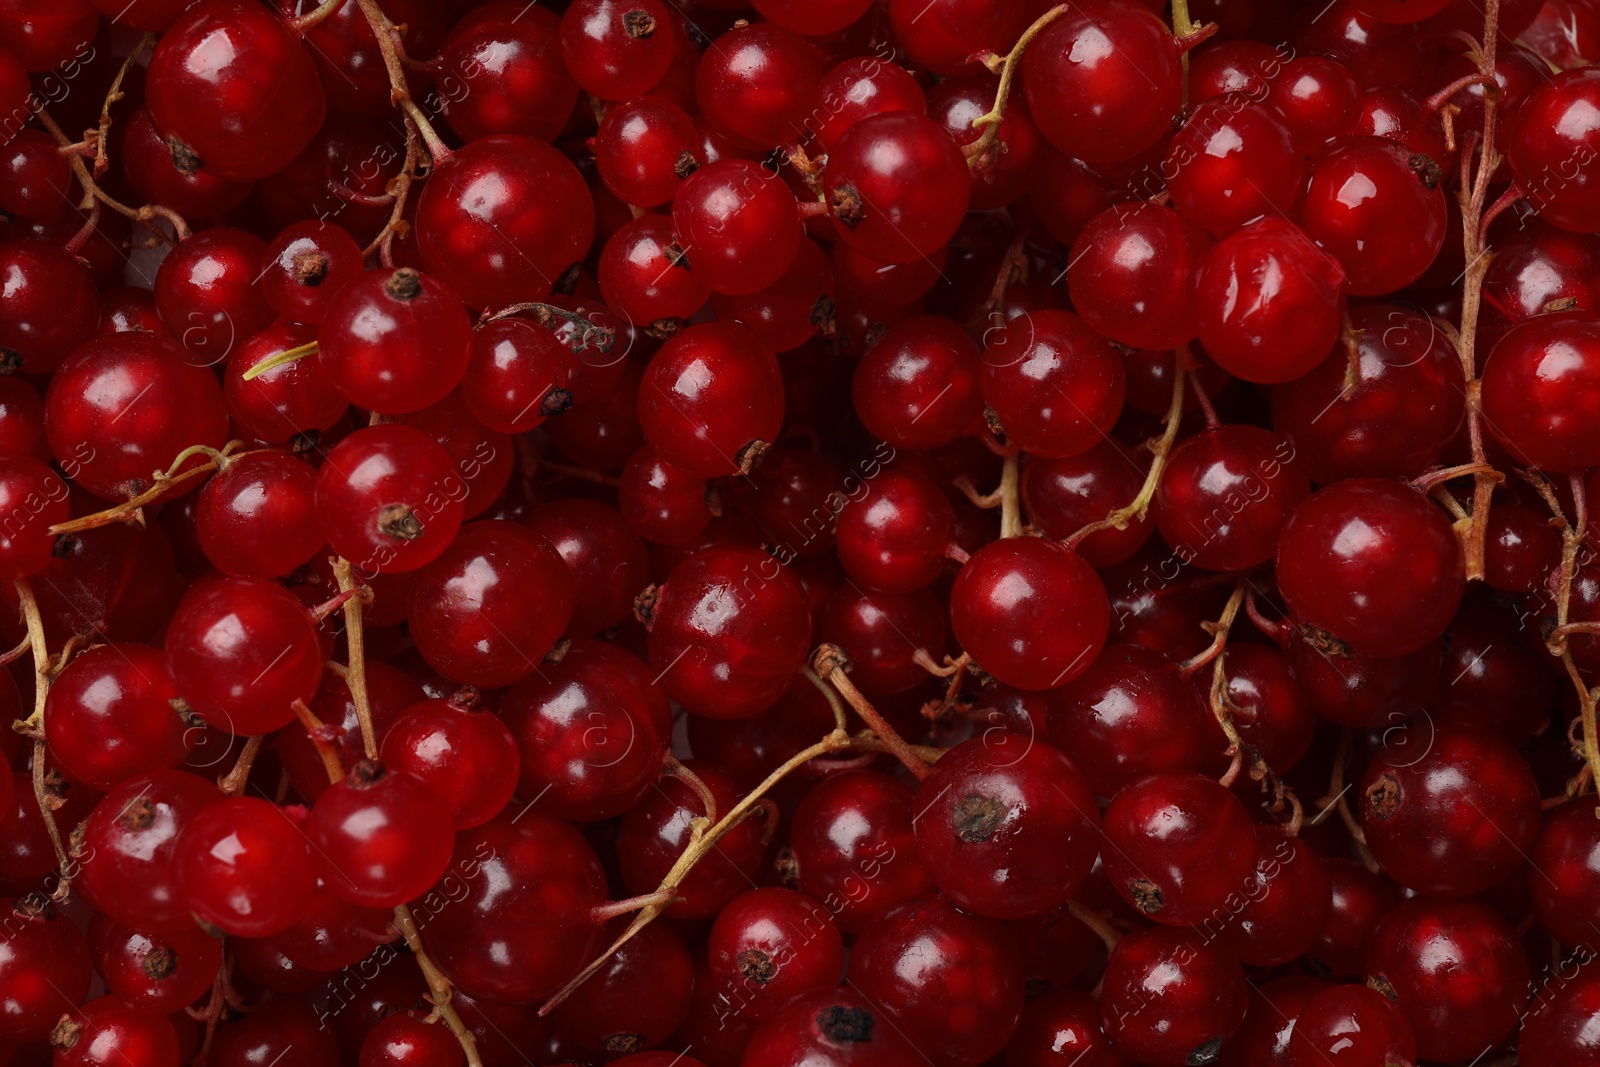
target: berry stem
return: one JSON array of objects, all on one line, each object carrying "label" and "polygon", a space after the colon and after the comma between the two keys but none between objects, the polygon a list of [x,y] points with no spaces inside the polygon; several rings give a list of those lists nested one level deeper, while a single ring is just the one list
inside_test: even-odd
[{"label": "berry stem", "polygon": [[94,137],[94,153],[93,174],[97,179],[105,174],[110,164],[108,147],[110,130],[112,122],[110,112],[112,106],[124,97],[121,88],[126,75],[139,56],[157,39],[154,33],[146,32],[122,63],[105,96]]},{"label": "berry stem", "polygon": [[597,924],[602,924],[620,916],[634,913],[649,907],[665,908],[681,899],[673,890],[659,890],[655,892],[611,902],[593,908],[590,913],[591,919]]},{"label": "berry stem", "polygon": [[[142,522],[142,508],[159,500],[173,488],[221,469],[229,461],[234,450],[244,446],[241,440],[230,441],[221,451],[202,445],[191,446],[179,453],[167,470],[154,473],[152,486],[120,505],[51,526],[50,533],[56,536],[81,532],[121,522]],[[179,472],[184,463],[198,455],[207,457],[200,463]]]},{"label": "berry stem", "polygon": [[704,810],[704,816],[708,824],[717,821],[717,806],[714,796],[709,788],[699,776],[669,753],[664,760],[664,772],[680,779],[697,794]]},{"label": "berry stem", "polygon": [[257,735],[247,738],[231,771],[226,775],[218,779],[218,787],[229,796],[238,796],[243,792],[255,760],[262,746],[264,739],[264,735]]},{"label": "berry stem", "polygon": [[1346,796],[1348,789],[1344,783],[1345,769],[1350,757],[1352,742],[1352,731],[1348,726],[1342,730],[1340,743],[1333,764],[1327,796],[1321,801],[1322,807],[1312,821],[1313,825],[1320,823],[1329,809],[1336,809],[1357,849],[1359,859],[1369,872],[1375,875],[1381,874],[1382,870],[1366,843],[1364,831],[1349,806]]},{"label": "berry stem", "polygon": [[836,729],[842,732],[848,730],[847,714],[835,691],[810,667],[804,667],[802,673],[821,693],[830,705],[835,721]]},{"label": "berry stem", "polygon": [[999,491],[1001,504],[1001,515],[1000,538],[1019,537],[1022,533],[1020,495],[1019,454],[1013,450],[1003,460],[1002,477]]},{"label": "berry stem", "polygon": [[366,681],[363,614],[365,603],[371,596],[371,589],[355,581],[352,565],[342,557],[333,563],[333,570],[344,600],[345,630],[349,664],[346,679],[361,728],[364,753],[368,759],[377,759],[378,749]]},{"label": "berry stem", "polygon": [[402,109],[410,125],[414,125],[427,146],[434,165],[441,162],[452,153],[436,132],[425,114],[412,99],[404,71],[403,50],[398,29],[383,11],[376,0],[356,0],[372,29],[387,71],[391,88],[391,101]]},{"label": "berry stem", "polygon": [[297,35],[302,37],[317,25],[335,13],[344,6],[347,0],[325,0],[318,7],[302,15],[284,20],[286,26]]},{"label": "berry stem", "polygon": [[616,330],[596,323],[585,315],[583,309],[573,311],[551,304],[539,302],[525,302],[511,305],[484,316],[478,323],[478,327],[508,317],[525,313],[546,330],[557,330],[562,322],[576,327],[570,345],[578,350],[592,346],[602,353],[609,352],[615,343]]},{"label": "berry stem", "polygon": [[[766,793],[794,770],[819,757],[852,747],[855,743],[843,729],[836,729],[821,740],[798,753],[772,772],[725,815],[707,830],[697,825],[690,843],[661,881],[655,895],[674,893],[685,877],[725,834],[742,821],[763,799]],[[544,1003],[537,1014],[547,1016],[599,969],[642,929],[662,913],[664,905],[651,902],[641,909],[627,928],[608,948]]]},{"label": "berry stem", "polygon": [[1003,56],[992,56],[985,62],[991,71],[1000,75],[994,104],[990,111],[973,120],[972,126],[983,131],[979,138],[963,148],[963,152],[970,166],[981,167],[997,149],[1000,128],[1015,78],[1018,64],[1026,48],[1045,28],[1068,10],[1071,5],[1059,4],[1046,11],[1025,30],[1011,50]]},{"label": "berry stem", "polygon": [[1092,909],[1075,899],[1070,899],[1066,906],[1069,913],[1086,927],[1100,938],[1109,952],[1115,949],[1121,935],[1111,923],[1106,914]]},{"label": "berry stem", "polygon": [[318,352],[319,348],[318,342],[314,340],[305,344],[272,355],[251,366],[242,375],[243,381],[252,381],[277,368]]},{"label": "berry stem", "polygon": [[[120,214],[135,221],[148,224],[155,218],[164,218],[172,225],[177,239],[181,241],[191,235],[191,229],[181,215],[161,205],[148,204],[138,208],[131,207],[111,197],[100,188],[81,155],[75,151],[68,155],[69,164],[86,196],[81,206],[87,209],[91,200],[96,200]],[[74,144],[35,97],[31,101],[34,105],[34,113],[41,123],[62,148],[72,148]],[[163,241],[167,240],[165,233],[152,227]]]},{"label": "berry stem", "polygon": [[914,776],[920,781],[929,773],[927,764],[912,746],[903,739],[851,682],[844,669],[848,660],[844,652],[835,645],[824,643],[817,650],[812,659],[812,665],[819,677],[833,685],[875,734]]},{"label": "berry stem", "polygon": [[28,642],[33,654],[35,673],[35,709],[20,731],[33,738],[31,778],[35,799],[56,856],[60,882],[51,895],[55,901],[64,901],[70,892],[72,866],[54,814],[62,802],[51,794],[47,777],[46,758],[47,748],[44,731],[44,710],[53,675],[41,613],[30,584],[26,579],[18,579],[14,582],[27,632]]},{"label": "berry stem", "polygon": [[341,781],[345,775],[336,750],[330,745],[328,737],[330,730],[302,700],[297,699],[291,705],[298,719],[314,746],[331,783]]},{"label": "berry stem", "polygon": [[1131,503],[1111,512],[1106,519],[1087,525],[1061,542],[1069,548],[1074,548],[1093,533],[1108,529],[1125,530],[1131,521],[1144,521],[1160,481],[1167,458],[1176,440],[1183,413],[1184,383],[1188,373],[1184,365],[1187,347],[1179,349],[1176,355],[1172,397],[1166,417],[1162,437],[1149,441],[1149,447],[1152,453],[1152,465],[1139,492]]},{"label": "berry stem", "polygon": [[[1463,217],[1465,269],[1458,351],[1466,381],[1466,406],[1472,462],[1489,467],[1484,446],[1482,423],[1482,386],[1478,375],[1476,347],[1484,284],[1494,252],[1488,247],[1486,209],[1492,181],[1502,159],[1494,148],[1499,92],[1495,80],[1500,0],[1486,0],[1484,35],[1476,51],[1485,88],[1483,93],[1484,121],[1475,175],[1472,170],[1472,148],[1469,144],[1462,151],[1463,180],[1457,194]],[[1485,572],[1485,544],[1493,492],[1500,479],[1497,474],[1478,472],[1475,481],[1470,523],[1461,532],[1468,580],[1483,580]],[[1497,212],[1505,207],[1496,203]]]}]

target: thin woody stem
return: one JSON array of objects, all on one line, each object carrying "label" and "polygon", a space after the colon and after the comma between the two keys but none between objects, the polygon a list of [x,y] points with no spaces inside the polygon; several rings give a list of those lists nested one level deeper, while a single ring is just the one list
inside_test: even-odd
[{"label": "thin woody stem", "polygon": [[[243,441],[230,441],[221,451],[201,444],[192,446],[181,451],[167,469],[153,474],[151,487],[120,505],[98,512],[51,526],[50,533],[55,536],[77,533],[121,522],[135,521],[143,507],[155,503],[175,487],[218,470],[227,464],[233,451],[242,446]],[[202,462],[183,470],[178,470],[193,457],[202,455],[208,457]]]},{"label": "thin woody stem", "polygon": [[370,589],[356,582],[351,564],[341,557],[334,562],[333,570],[342,595],[348,596],[343,605],[345,620],[345,633],[349,661],[346,678],[362,734],[363,750],[368,759],[377,759],[378,748],[366,680],[363,614],[366,600],[370,595]]},{"label": "thin woody stem", "polygon": [[[173,227],[178,241],[187,238],[192,232],[183,217],[169,208],[160,205],[150,204],[135,208],[116,200],[99,187],[83,158],[76,150],[68,155],[69,164],[86,196],[85,207],[90,198],[135,221],[147,223],[156,218],[165,218]],[[62,148],[72,148],[76,145],[63,131],[42,105],[36,105],[34,113],[41,123]]]},{"label": "thin woody stem", "polygon": [[1001,125],[1013,86],[1018,65],[1028,45],[1051,23],[1069,10],[1070,5],[1060,4],[1048,10],[1026,29],[1011,50],[1005,56],[993,56],[985,63],[991,71],[998,74],[1000,79],[993,107],[989,111],[972,122],[973,127],[983,130],[981,136],[962,150],[970,164],[980,165],[996,150]]},{"label": "thin woody stem", "polygon": [[812,657],[812,667],[823,680],[829,682],[906,768],[920,781],[929,774],[927,764],[909,743],[904,740],[854,685],[845,672],[844,666],[848,661],[843,651],[834,645],[822,644]]}]

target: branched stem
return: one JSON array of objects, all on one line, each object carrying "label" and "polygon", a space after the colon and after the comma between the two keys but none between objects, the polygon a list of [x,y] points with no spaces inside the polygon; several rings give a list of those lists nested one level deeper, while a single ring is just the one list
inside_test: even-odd
[{"label": "branched stem", "polygon": [[356,582],[351,564],[341,557],[333,562],[333,571],[342,594],[351,594],[343,605],[345,620],[345,633],[349,662],[346,678],[362,733],[363,749],[367,759],[377,759],[378,749],[366,681],[363,615],[365,604],[371,597],[371,589]]},{"label": "branched stem", "polygon": [[836,645],[822,644],[813,655],[811,665],[821,679],[830,683],[910,772],[920,781],[928,775],[928,765],[911,745],[904,740],[854,685],[844,670],[849,658]]},{"label": "branched stem", "polygon": [[99,178],[109,170],[110,161],[108,147],[110,130],[112,122],[110,112],[113,105],[124,97],[121,88],[128,71],[145,49],[149,48],[157,38],[154,33],[146,32],[121,65],[108,90],[102,106],[94,141],[94,155],[93,176]]},{"label": "branched stem", "polygon": [[54,813],[61,802],[50,794],[46,765],[46,744],[44,732],[44,713],[50,685],[53,677],[42,617],[28,579],[18,579],[14,582],[33,655],[35,674],[35,706],[22,731],[34,739],[31,781],[36,802],[56,856],[60,882],[52,896],[58,901],[65,900],[70,892],[72,866]]},{"label": "branched stem", "polygon": [[1045,28],[1068,10],[1070,5],[1058,4],[1047,11],[1025,30],[1011,50],[1005,56],[992,56],[985,62],[991,71],[998,74],[1000,79],[994,104],[990,111],[973,120],[972,126],[982,130],[981,136],[963,149],[970,166],[983,166],[995,152],[999,142],[999,132],[1015,79],[1018,65],[1027,47]]},{"label": "branched stem", "polygon": [[[75,150],[67,155],[69,164],[86,197],[80,206],[86,210],[96,201],[137,222],[147,223],[156,218],[165,218],[173,226],[177,239],[181,241],[191,235],[191,229],[180,214],[162,205],[150,204],[135,208],[117,201],[100,188],[81,154]],[[62,148],[75,148],[75,143],[68,137],[43,106],[35,100],[35,116]],[[165,239],[158,229],[157,233]]]},{"label": "branched stem", "polygon": [[1176,365],[1171,401],[1165,419],[1164,432],[1160,438],[1152,440],[1149,445],[1152,455],[1152,463],[1144,482],[1134,500],[1127,505],[1111,512],[1106,519],[1090,524],[1065,539],[1063,543],[1069,547],[1075,547],[1092,534],[1109,529],[1125,530],[1132,521],[1143,521],[1146,517],[1160,482],[1167,458],[1176,440],[1183,414],[1185,370],[1184,349],[1180,349],[1175,357]]},{"label": "branched stem", "polygon": [[[165,471],[154,472],[151,486],[122,504],[50,527],[50,533],[55,536],[81,532],[121,522],[140,521],[142,508],[158,501],[175,487],[223,468],[230,460],[234,452],[243,446],[243,441],[233,440],[219,450],[203,445],[190,446],[179,453]],[[207,457],[201,462],[180,471],[195,456]]]},{"label": "branched stem", "polygon": [[478,326],[516,315],[526,314],[541,326],[550,330],[556,330],[564,323],[574,328],[571,344],[576,350],[591,347],[602,353],[610,352],[614,344],[617,332],[614,328],[600,325],[585,316],[581,310],[575,311],[544,302],[524,302],[507,306],[483,317]]}]

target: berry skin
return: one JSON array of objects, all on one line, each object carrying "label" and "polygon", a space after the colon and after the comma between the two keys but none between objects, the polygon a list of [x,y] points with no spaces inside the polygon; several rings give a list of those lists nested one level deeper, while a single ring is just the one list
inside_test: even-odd
[{"label": "berry skin", "polygon": [[213,985],[223,958],[221,942],[195,924],[163,935],[150,934],[125,926],[97,911],[90,919],[87,934],[96,972],[104,977],[108,991],[136,1009],[154,1014],[167,1014],[177,1011],[206,993]]},{"label": "berry skin", "polygon": [[639,387],[639,422],[646,438],[662,458],[688,474],[707,478],[748,472],[778,435],[783,420],[783,393],[777,360],[752,331],[732,323],[706,323],[679,331],[652,358]]},{"label": "berry skin", "polygon": [[872,434],[897,449],[924,453],[950,443],[977,427],[982,418],[984,402],[980,392],[980,358],[977,346],[967,333],[948,319],[918,315],[898,322],[859,360],[851,384],[852,402],[862,422]]},{"label": "berry skin", "polygon": [[1393,1002],[1374,990],[1362,986],[1346,985],[1329,990],[1315,997],[1296,1018],[1290,1038],[1290,1067],[1366,1067],[1370,1064],[1380,1064],[1384,1067],[1412,1067],[1416,1057],[1416,1042],[1409,1023]]},{"label": "berry skin", "polygon": [[1121,358],[1109,342],[1068,311],[1045,310],[1015,318],[990,336],[983,356],[982,394],[1003,428],[1009,442],[1032,454],[1053,458],[1075,456],[1089,449],[1108,435],[1126,398],[1126,378]]},{"label": "berry skin", "polygon": [[453,822],[448,811],[442,809],[437,796],[423,780],[405,771],[389,770],[375,761],[364,760],[356,764],[345,779],[332,785],[315,803],[305,825],[305,836],[325,867],[324,874],[334,891],[347,900],[370,908],[391,908],[419,896],[445,872],[451,858]]},{"label": "berry skin", "polygon": [[[1552,984],[1537,997],[1523,1021],[1518,1039],[1519,1063],[1532,1067],[1591,1067],[1600,1061],[1600,1043],[1595,1040],[1595,1028],[1600,1019],[1600,980],[1592,966],[1578,971],[1571,979]],[[1565,964],[1561,977],[1567,977]]]},{"label": "berry skin", "polygon": [[410,629],[422,657],[439,672],[461,683],[487,689],[503,687],[533,674],[543,656],[566,630],[573,614],[574,584],[570,570],[547,539],[521,525],[503,520],[484,520],[464,526],[441,556],[418,573],[411,591]]},{"label": "berry skin", "polygon": [[598,858],[579,832],[566,823],[531,809],[517,818],[504,814],[481,826],[459,833],[443,879],[421,901],[434,915],[425,935],[428,950],[453,984],[469,996],[523,1004],[537,1003],[562,984],[593,955],[602,928],[591,920],[589,911],[605,899],[605,878]]},{"label": "berry skin", "polygon": [[359,1067],[465,1067],[465,1054],[454,1034],[442,1023],[428,1024],[406,1013],[397,1013],[381,1019],[368,1034],[361,1044]]},{"label": "berry skin", "polygon": [[32,373],[52,373],[72,350],[95,335],[100,315],[92,277],[79,261],[45,241],[26,239],[0,242],[0,277],[4,278],[7,314],[0,322],[0,354],[6,365]]},{"label": "berry skin", "polygon": [[1123,936],[1112,951],[1105,976],[1100,1010],[1106,1033],[1117,1047],[1148,1067],[1178,1067],[1214,1063],[1245,1019],[1249,991],[1242,971],[1226,950],[1191,930],[1163,927]]},{"label": "berry skin", "polygon": [[155,300],[162,322],[183,347],[185,362],[198,366],[212,366],[226,359],[235,344],[270,324],[275,310],[268,304],[261,284],[266,247],[260,237],[231,227],[217,227],[186,239],[163,260],[155,279]]},{"label": "berry skin", "polygon": [[1532,871],[1528,883],[1533,906],[1544,926],[1563,944],[1591,947],[1600,942],[1600,909],[1596,908],[1595,886],[1600,885],[1600,822],[1591,806],[1579,798],[1546,813],[1531,852]]},{"label": "berry skin", "polygon": [[792,572],[762,550],[743,546],[709,547],[678,566],[660,588],[649,627],[649,660],[667,694],[693,712],[713,718],[734,719],[756,714],[778,700],[811,649],[811,624],[804,591]]},{"label": "berry skin", "polygon": [[[558,138],[577,100],[579,88],[560,58],[561,19],[544,8],[521,9],[510,0],[482,5],[453,25],[436,62],[442,75],[437,86],[444,116],[452,129],[467,141],[494,134],[525,134],[548,142]],[[394,21],[413,22],[394,13]]]},{"label": "berry skin", "polygon": [[340,291],[331,303],[318,331],[319,357],[338,389],[357,405],[384,414],[403,414],[418,411],[444,399],[461,380],[471,355],[472,339],[468,317],[458,298],[435,279],[406,267],[395,271],[373,270]]},{"label": "berry skin", "polygon": [[[928,1061],[898,1030],[892,1017],[849,988],[810,991],[791,1000],[763,1021],[750,1036],[740,1064],[768,1067],[915,1067]],[[671,1067],[667,1061],[645,1064],[642,1056],[616,1061],[628,1067]]]},{"label": "berry skin", "polygon": [[1600,463],[1600,435],[1595,432],[1591,406],[1595,381],[1600,377],[1600,318],[1588,311],[1537,316],[1512,330],[1496,344],[1484,369],[1483,400],[1485,426],[1518,460],[1554,473],[1585,468]]},{"label": "berry skin", "polygon": [[[682,182],[672,200],[672,224],[687,265],[679,263],[695,284],[723,294],[738,295],[756,292],[776,282],[794,259],[802,236],[795,198],[781,178],[763,166],[741,159],[724,159],[698,168]],[[669,263],[677,257],[668,253]]]},{"label": "berry skin", "polygon": [[1073,245],[1067,274],[1074,305],[1090,327],[1114,341],[1140,349],[1172,349],[1195,338],[1198,327],[1190,295],[1190,278],[1211,245],[1203,231],[1171,208],[1144,203],[1114,206],[1089,221]]},{"label": "berry skin", "polygon": [[91,1001],[68,1015],[52,1032],[50,1042],[55,1048],[52,1062],[55,1067],[173,1067],[180,1062],[178,1038],[171,1021],[131,1008],[115,997],[107,996]]},{"label": "berry skin", "polygon": [[1544,221],[1573,232],[1588,233],[1600,228],[1600,189],[1590,165],[1600,148],[1600,122],[1596,118],[1596,101],[1600,101],[1600,71],[1581,67],[1558,74],[1528,96],[1512,118],[1505,151],[1510,168]]},{"label": "berry skin", "polygon": [[1285,599],[1296,616],[1361,652],[1389,658],[1418,651],[1438,637],[1453,616],[1465,589],[1460,544],[1445,515],[1417,491],[1400,483],[1376,479],[1348,479],[1321,490],[1299,505],[1286,523],[1277,548],[1277,578]]},{"label": "berry skin", "polygon": [[110,790],[125,779],[146,773],[178,767],[196,741],[195,730],[179,711],[183,703],[167,675],[165,658],[160,650],[144,645],[124,643],[92,647],[72,659],[51,685],[45,708],[45,733],[52,758],[68,778],[97,790]]},{"label": "berry skin", "polygon": [[500,309],[516,302],[541,299],[572,264],[582,259],[593,240],[595,229],[593,200],[576,168],[554,147],[523,135],[498,134],[473,140],[437,166],[417,202],[417,243],[424,265],[471,308]]},{"label": "berry skin", "polygon": [[[1164,169],[1175,207],[1190,221],[1218,235],[1228,234],[1262,215],[1277,215],[1290,208],[1299,197],[1304,180],[1304,161],[1295,150],[1290,130],[1268,105],[1257,102],[1263,93],[1226,93],[1200,103],[1174,139]],[[1197,58],[1190,78],[1198,79],[1200,72]],[[1269,52],[1268,64],[1276,62],[1276,54]]]},{"label": "berry skin", "polygon": [[269,801],[242,795],[221,800],[193,816],[180,834],[174,857],[180,889],[190,909],[207,922],[229,934],[247,937],[267,937],[286,930],[300,917],[316,886],[305,833],[280,809]]},{"label": "berry skin", "polygon": [[1451,1061],[1467,1059],[1512,1035],[1529,994],[1529,968],[1523,946],[1510,925],[1497,913],[1478,901],[1417,898],[1398,905],[1379,925],[1368,945],[1365,983],[1396,1003],[1412,1025],[1421,1059]]},{"label": "berry skin", "polygon": [[817,88],[823,72],[816,52],[807,40],[776,23],[741,24],[716,39],[695,71],[695,96],[707,125],[744,148],[763,150],[798,140],[803,134],[805,121],[813,109]]},{"label": "berry skin", "polygon": [[1101,853],[1108,879],[1123,899],[1148,918],[1175,926],[1191,925],[1229,914],[1229,898],[1250,882],[1258,859],[1258,844],[1245,809],[1225,787],[1197,772],[1169,771],[1149,775],[1121,788],[1104,814],[1106,848]]},{"label": "berry skin", "polygon": [[793,890],[771,888],[751,890],[732,899],[723,908],[712,927],[707,948],[711,977],[740,1012],[754,1019],[766,1018],[795,996],[836,986],[844,967],[844,949],[839,932],[823,905]]},{"label": "berry skin", "polygon": [[[662,0],[576,0],[562,17],[559,32],[560,47],[568,70],[581,88],[605,101],[624,101],[648,92],[666,73],[673,59],[672,17]],[[477,136],[462,129],[463,136]]]},{"label": "berry skin", "polygon": [[391,424],[366,427],[351,434],[326,454],[318,476],[316,506],[319,523],[328,543],[362,575],[411,571],[430,563],[447,549],[460,526],[466,486],[448,452],[432,437],[413,427]]},{"label": "berry skin", "polygon": [[600,123],[595,140],[596,169],[607,188],[623,202],[648,208],[669,202],[688,176],[702,165],[696,152],[699,142],[693,119],[676,103],[654,95],[630,98],[609,108]]},{"label": "berry skin", "polygon": [[165,638],[167,671],[184,702],[212,726],[242,736],[268,733],[288,724],[295,716],[293,702],[311,699],[322,677],[324,653],[311,616],[302,603],[279,585],[256,578],[230,578],[197,585],[186,594],[173,617]]},{"label": "berry skin", "polygon": [[965,159],[947,132],[933,120],[909,111],[887,111],[863,119],[851,127],[831,150],[823,177],[824,193],[840,240],[861,255],[887,263],[904,263],[932,255],[953,237],[970,202],[972,181]]},{"label": "berry skin", "polygon": [[1041,32],[1023,55],[1020,71],[1028,105],[1045,135],[1056,147],[1090,163],[1110,163],[1129,159],[1154,146],[1170,128],[1172,117],[1181,110],[1183,78],[1177,44],[1168,27],[1151,12],[1124,0],[1102,0],[1070,9]]},{"label": "berry skin", "polygon": [[1044,690],[1065,684],[1088,669],[1104,644],[1110,623],[1110,605],[1098,574],[1071,550],[1036,538],[1009,538],[989,544],[975,553],[959,571],[951,593],[951,626],[958,643],[997,680],[1021,689]]},{"label": "berry skin", "polygon": [[1345,279],[1339,264],[1292,223],[1269,217],[1250,222],[1216,244],[1194,275],[1194,301],[1198,313],[1199,339],[1208,355],[1224,370],[1238,378],[1262,384],[1277,384],[1301,377],[1325,358],[1339,336]]},{"label": "berry skin", "polygon": [[0,515],[6,516],[0,524],[0,576],[12,580],[29,577],[44,568],[51,560],[56,539],[49,528],[72,517],[67,486],[60,477],[41,462],[24,456],[0,458]]},{"label": "berry skin", "polygon": [[265,247],[260,284],[263,298],[278,315],[292,322],[318,326],[325,316],[331,299],[343,288],[361,278],[363,273],[361,248],[347,231],[319,221],[295,223],[285,228]]},{"label": "berry skin", "polygon": [[567,819],[591,821],[616,817],[642,799],[656,781],[671,737],[671,715],[664,693],[652,684],[655,672],[631,653],[603,641],[575,640],[557,664],[541,666],[540,671],[512,687],[502,698],[500,711],[520,753],[519,789],[522,796],[540,796],[541,809]]},{"label": "berry skin", "polygon": [[315,516],[316,471],[308,464],[282,452],[260,451],[238,456],[204,484],[196,506],[196,534],[208,560],[228,576],[271,578],[284,577],[309,561],[325,542]]},{"label": "berry skin", "polygon": [[1197,566],[1220,571],[1244,570],[1272,558],[1285,522],[1298,504],[1310,494],[1309,481],[1294,460],[1296,453],[1289,443],[1271,433],[1249,426],[1225,426],[1205,431],[1180,443],[1172,452],[1157,491],[1154,508],[1156,523],[1167,543]]},{"label": "berry skin", "polygon": [[480,825],[497,815],[510,800],[516,787],[520,762],[512,733],[496,714],[476,713],[452,700],[430,699],[412,706],[384,732],[379,756],[385,765],[422,779],[449,808],[456,831]]},{"label": "berry skin", "polygon": [[146,95],[155,124],[179,142],[196,164],[221,177],[244,183],[271,175],[304,148],[322,124],[327,107],[311,54],[287,27],[262,5],[243,0],[208,0],[187,10],[161,37],[151,58]]},{"label": "berry skin", "polygon": [[914,818],[918,849],[941,892],[966,911],[993,918],[1016,919],[1042,915],[1067,901],[1087,878],[1099,851],[1101,832],[1094,797],[1087,780],[1067,758],[1050,745],[1019,734],[991,731],[949,750],[919,787]]},{"label": "berry skin", "polygon": [[84,937],[69,919],[57,915],[53,906],[38,896],[20,899],[9,912],[0,943],[0,1039],[22,1043],[37,1041],[47,1036],[64,1013],[73,1011],[88,993],[94,975]]},{"label": "berry skin", "polygon": [[1012,943],[998,923],[965,915],[943,899],[905,902],[883,912],[857,940],[848,966],[847,983],[904,1034],[915,1035],[920,1048],[939,1067],[976,1067],[1001,1050],[1014,1028],[1023,1004],[1021,969]]},{"label": "berry skin", "polygon": [[944,492],[930,479],[912,470],[890,469],[871,481],[860,499],[847,500],[837,517],[837,548],[840,562],[853,578],[871,588],[896,593],[909,593],[925,587],[944,571],[946,551],[953,545],[954,510]]}]

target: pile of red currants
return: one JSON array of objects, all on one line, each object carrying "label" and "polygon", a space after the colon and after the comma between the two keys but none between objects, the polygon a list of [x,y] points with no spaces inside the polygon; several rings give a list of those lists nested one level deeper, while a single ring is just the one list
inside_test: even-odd
[{"label": "pile of red currants", "polygon": [[0,720],[0,1067],[1600,1067],[1600,66],[1600,0],[0,0]]}]

